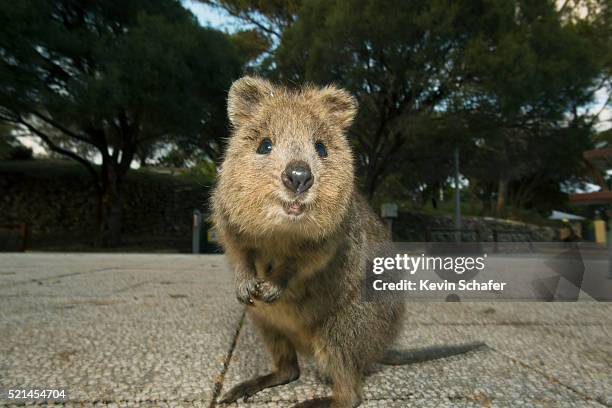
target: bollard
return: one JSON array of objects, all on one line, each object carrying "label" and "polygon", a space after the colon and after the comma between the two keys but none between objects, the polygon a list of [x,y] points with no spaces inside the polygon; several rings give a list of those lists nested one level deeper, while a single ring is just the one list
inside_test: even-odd
[{"label": "bollard", "polygon": [[193,216],[192,239],[192,253],[196,254],[200,253],[200,242],[201,238],[202,220],[202,215],[199,210],[195,209],[193,212]]},{"label": "bollard", "polygon": [[605,245],[607,244],[606,235],[606,225],[605,221],[598,219],[594,221],[593,222],[593,223],[595,231],[595,239],[596,243],[601,245]]},{"label": "bollard", "polygon": [[386,222],[387,226],[389,230],[389,235],[393,241],[393,219],[398,217],[398,205],[394,203],[383,203],[381,206],[381,216]]}]

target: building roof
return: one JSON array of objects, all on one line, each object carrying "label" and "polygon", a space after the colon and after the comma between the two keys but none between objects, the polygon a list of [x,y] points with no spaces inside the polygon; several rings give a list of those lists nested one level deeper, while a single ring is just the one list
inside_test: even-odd
[{"label": "building roof", "polygon": [[586,218],[581,216],[564,212],[553,210],[551,216],[548,218],[551,220],[575,221],[579,221],[586,220]]},{"label": "building roof", "polygon": [[573,193],[569,195],[570,201],[576,204],[612,204],[612,191],[596,191],[598,192],[582,193]]}]

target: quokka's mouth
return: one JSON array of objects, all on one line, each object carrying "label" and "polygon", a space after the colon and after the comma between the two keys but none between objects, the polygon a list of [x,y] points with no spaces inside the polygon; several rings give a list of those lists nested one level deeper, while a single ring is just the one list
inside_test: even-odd
[{"label": "quokka's mouth", "polygon": [[284,205],[284,209],[285,211],[288,215],[297,216],[301,215],[304,211],[304,205],[296,201]]}]

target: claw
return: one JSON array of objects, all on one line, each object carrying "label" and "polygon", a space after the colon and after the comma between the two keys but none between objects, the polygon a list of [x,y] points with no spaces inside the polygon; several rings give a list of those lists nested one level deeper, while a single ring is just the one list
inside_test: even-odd
[{"label": "claw", "polygon": [[282,295],[283,289],[279,286],[271,282],[263,281],[259,281],[256,286],[257,292],[256,297],[261,300],[267,303],[271,303],[275,301]]},{"label": "claw", "polygon": [[239,384],[227,392],[222,398],[220,402],[222,404],[229,404],[237,401],[242,398],[243,402],[247,402],[247,399],[254,394],[249,388],[248,384]]}]

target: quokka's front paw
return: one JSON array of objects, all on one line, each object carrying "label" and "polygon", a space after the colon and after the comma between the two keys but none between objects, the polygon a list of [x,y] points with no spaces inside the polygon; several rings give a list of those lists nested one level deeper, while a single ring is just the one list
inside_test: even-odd
[{"label": "quokka's front paw", "polygon": [[236,287],[236,296],[239,302],[246,305],[254,305],[254,299],[257,298],[257,286],[260,282],[254,278],[249,278],[237,282]]},{"label": "quokka's front paw", "polygon": [[277,300],[281,295],[283,291],[283,288],[273,282],[260,280],[254,278],[250,278],[238,282],[236,289],[236,294],[238,301],[246,305],[254,305],[254,301],[255,299],[263,301],[267,303],[271,303]]},{"label": "quokka's front paw", "polygon": [[275,301],[282,295],[283,289],[282,287],[272,282],[268,281],[258,281],[256,285],[256,295],[257,299],[261,300],[267,303],[271,303]]}]

